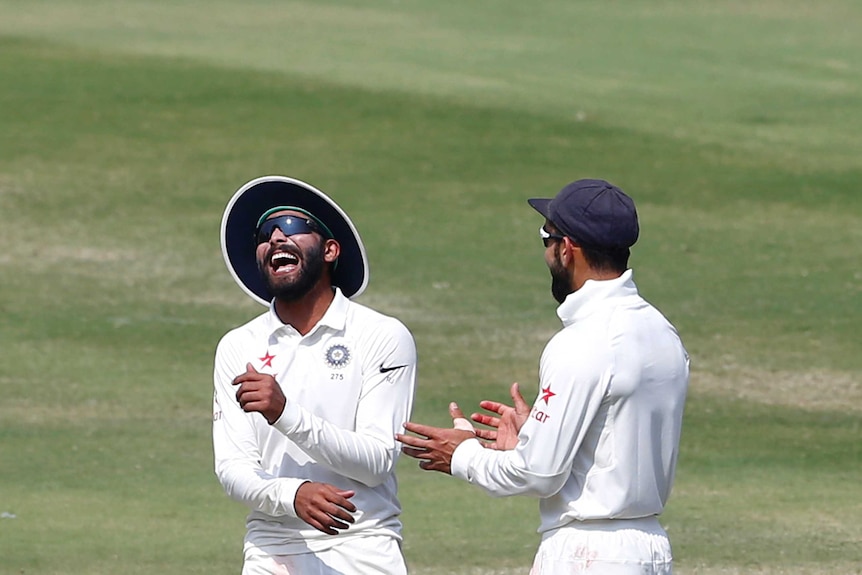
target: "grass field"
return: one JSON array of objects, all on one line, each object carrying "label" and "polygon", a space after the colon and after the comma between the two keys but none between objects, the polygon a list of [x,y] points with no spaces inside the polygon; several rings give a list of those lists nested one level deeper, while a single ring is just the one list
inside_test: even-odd
[{"label": "grass field", "polygon": [[[0,575],[238,574],[245,510],[225,497],[213,474],[210,440],[211,360],[219,336],[261,311],[234,285],[220,257],[218,228],[223,207],[236,188],[258,175],[277,173],[305,179],[335,197],[354,219],[368,247],[373,277],[360,301],[402,319],[415,334],[421,361],[415,420],[444,425],[450,399],[468,408],[483,398],[504,398],[511,380],[534,386],[540,349],[558,327],[537,232],[540,220],[524,201],[580,177],[604,177],[620,185],[637,201],[643,230],[631,261],[641,291],[677,325],[692,356],[693,373],[676,486],[663,521],[673,541],[678,574],[862,574],[862,146],[862,5],[851,1],[674,1],[636,2],[341,0],[306,2],[0,1]],[[467,485],[400,463],[406,556],[419,575],[526,573],[538,540],[536,501],[488,498]]]}]

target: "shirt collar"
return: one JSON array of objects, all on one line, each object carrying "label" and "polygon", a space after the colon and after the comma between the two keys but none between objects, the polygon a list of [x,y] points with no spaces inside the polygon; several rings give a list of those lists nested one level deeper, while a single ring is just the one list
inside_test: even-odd
[{"label": "shirt collar", "polygon": [[[339,287],[334,287],[334,298],[324,315],[314,327],[305,335],[310,335],[323,326],[330,328],[336,331],[341,331],[346,327],[347,313],[349,303],[349,299],[345,297]],[[266,321],[266,326],[270,333],[273,333],[284,328],[293,328],[287,324],[284,324],[278,316],[275,310],[275,300],[273,299],[270,303]]]},{"label": "shirt collar", "polygon": [[565,300],[557,309],[557,314],[565,326],[569,326],[592,312],[596,305],[604,300],[638,294],[637,289],[632,278],[632,270],[628,269],[620,277],[609,280],[587,280],[581,288],[567,296]]}]

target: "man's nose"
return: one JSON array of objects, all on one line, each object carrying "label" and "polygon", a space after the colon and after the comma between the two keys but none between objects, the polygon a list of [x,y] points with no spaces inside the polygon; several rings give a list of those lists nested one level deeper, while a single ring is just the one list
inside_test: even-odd
[{"label": "man's nose", "polygon": [[273,231],[270,237],[270,242],[275,243],[282,243],[288,240],[288,236],[283,233],[279,227],[276,227]]}]

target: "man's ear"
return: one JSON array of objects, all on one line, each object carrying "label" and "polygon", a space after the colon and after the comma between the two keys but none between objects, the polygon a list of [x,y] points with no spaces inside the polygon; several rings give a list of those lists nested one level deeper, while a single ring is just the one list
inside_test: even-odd
[{"label": "man's ear", "polygon": [[331,263],[337,260],[340,254],[340,244],[336,240],[332,239],[326,239],[324,246],[324,261]]},{"label": "man's ear", "polygon": [[574,263],[575,250],[580,250],[580,246],[574,242],[567,236],[560,241],[560,260],[566,268],[567,267]]}]

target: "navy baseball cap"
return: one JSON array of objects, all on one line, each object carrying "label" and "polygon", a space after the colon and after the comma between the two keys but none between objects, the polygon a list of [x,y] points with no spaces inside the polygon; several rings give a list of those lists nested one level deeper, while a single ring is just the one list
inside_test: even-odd
[{"label": "navy baseball cap", "polygon": [[221,244],[223,256],[229,272],[242,290],[254,300],[267,306],[272,298],[257,267],[255,251],[257,246],[255,233],[262,220],[275,211],[286,209],[297,210],[310,216],[318,222],[341,245],[341,253],[332,274],[332,283],[341,289],[346,298],[358,297],[368,285],[369,267],[364,245],[353,223],[341,207],[320,190],[300,180],[284,176],[272,175],[251,180],[238,189],[225,208],[221,226]]},{"label": "navy baseball cap", "polygon": [[628,248],[636,243],[639,233],[638,217],[633,200],[620,189],[604,180],[596,179],[581,179],[568,184],[553,198],[532,198],[527,201],[532,207],[550,221],[564,234],[578,243],[590,248],[615,250]]}]

